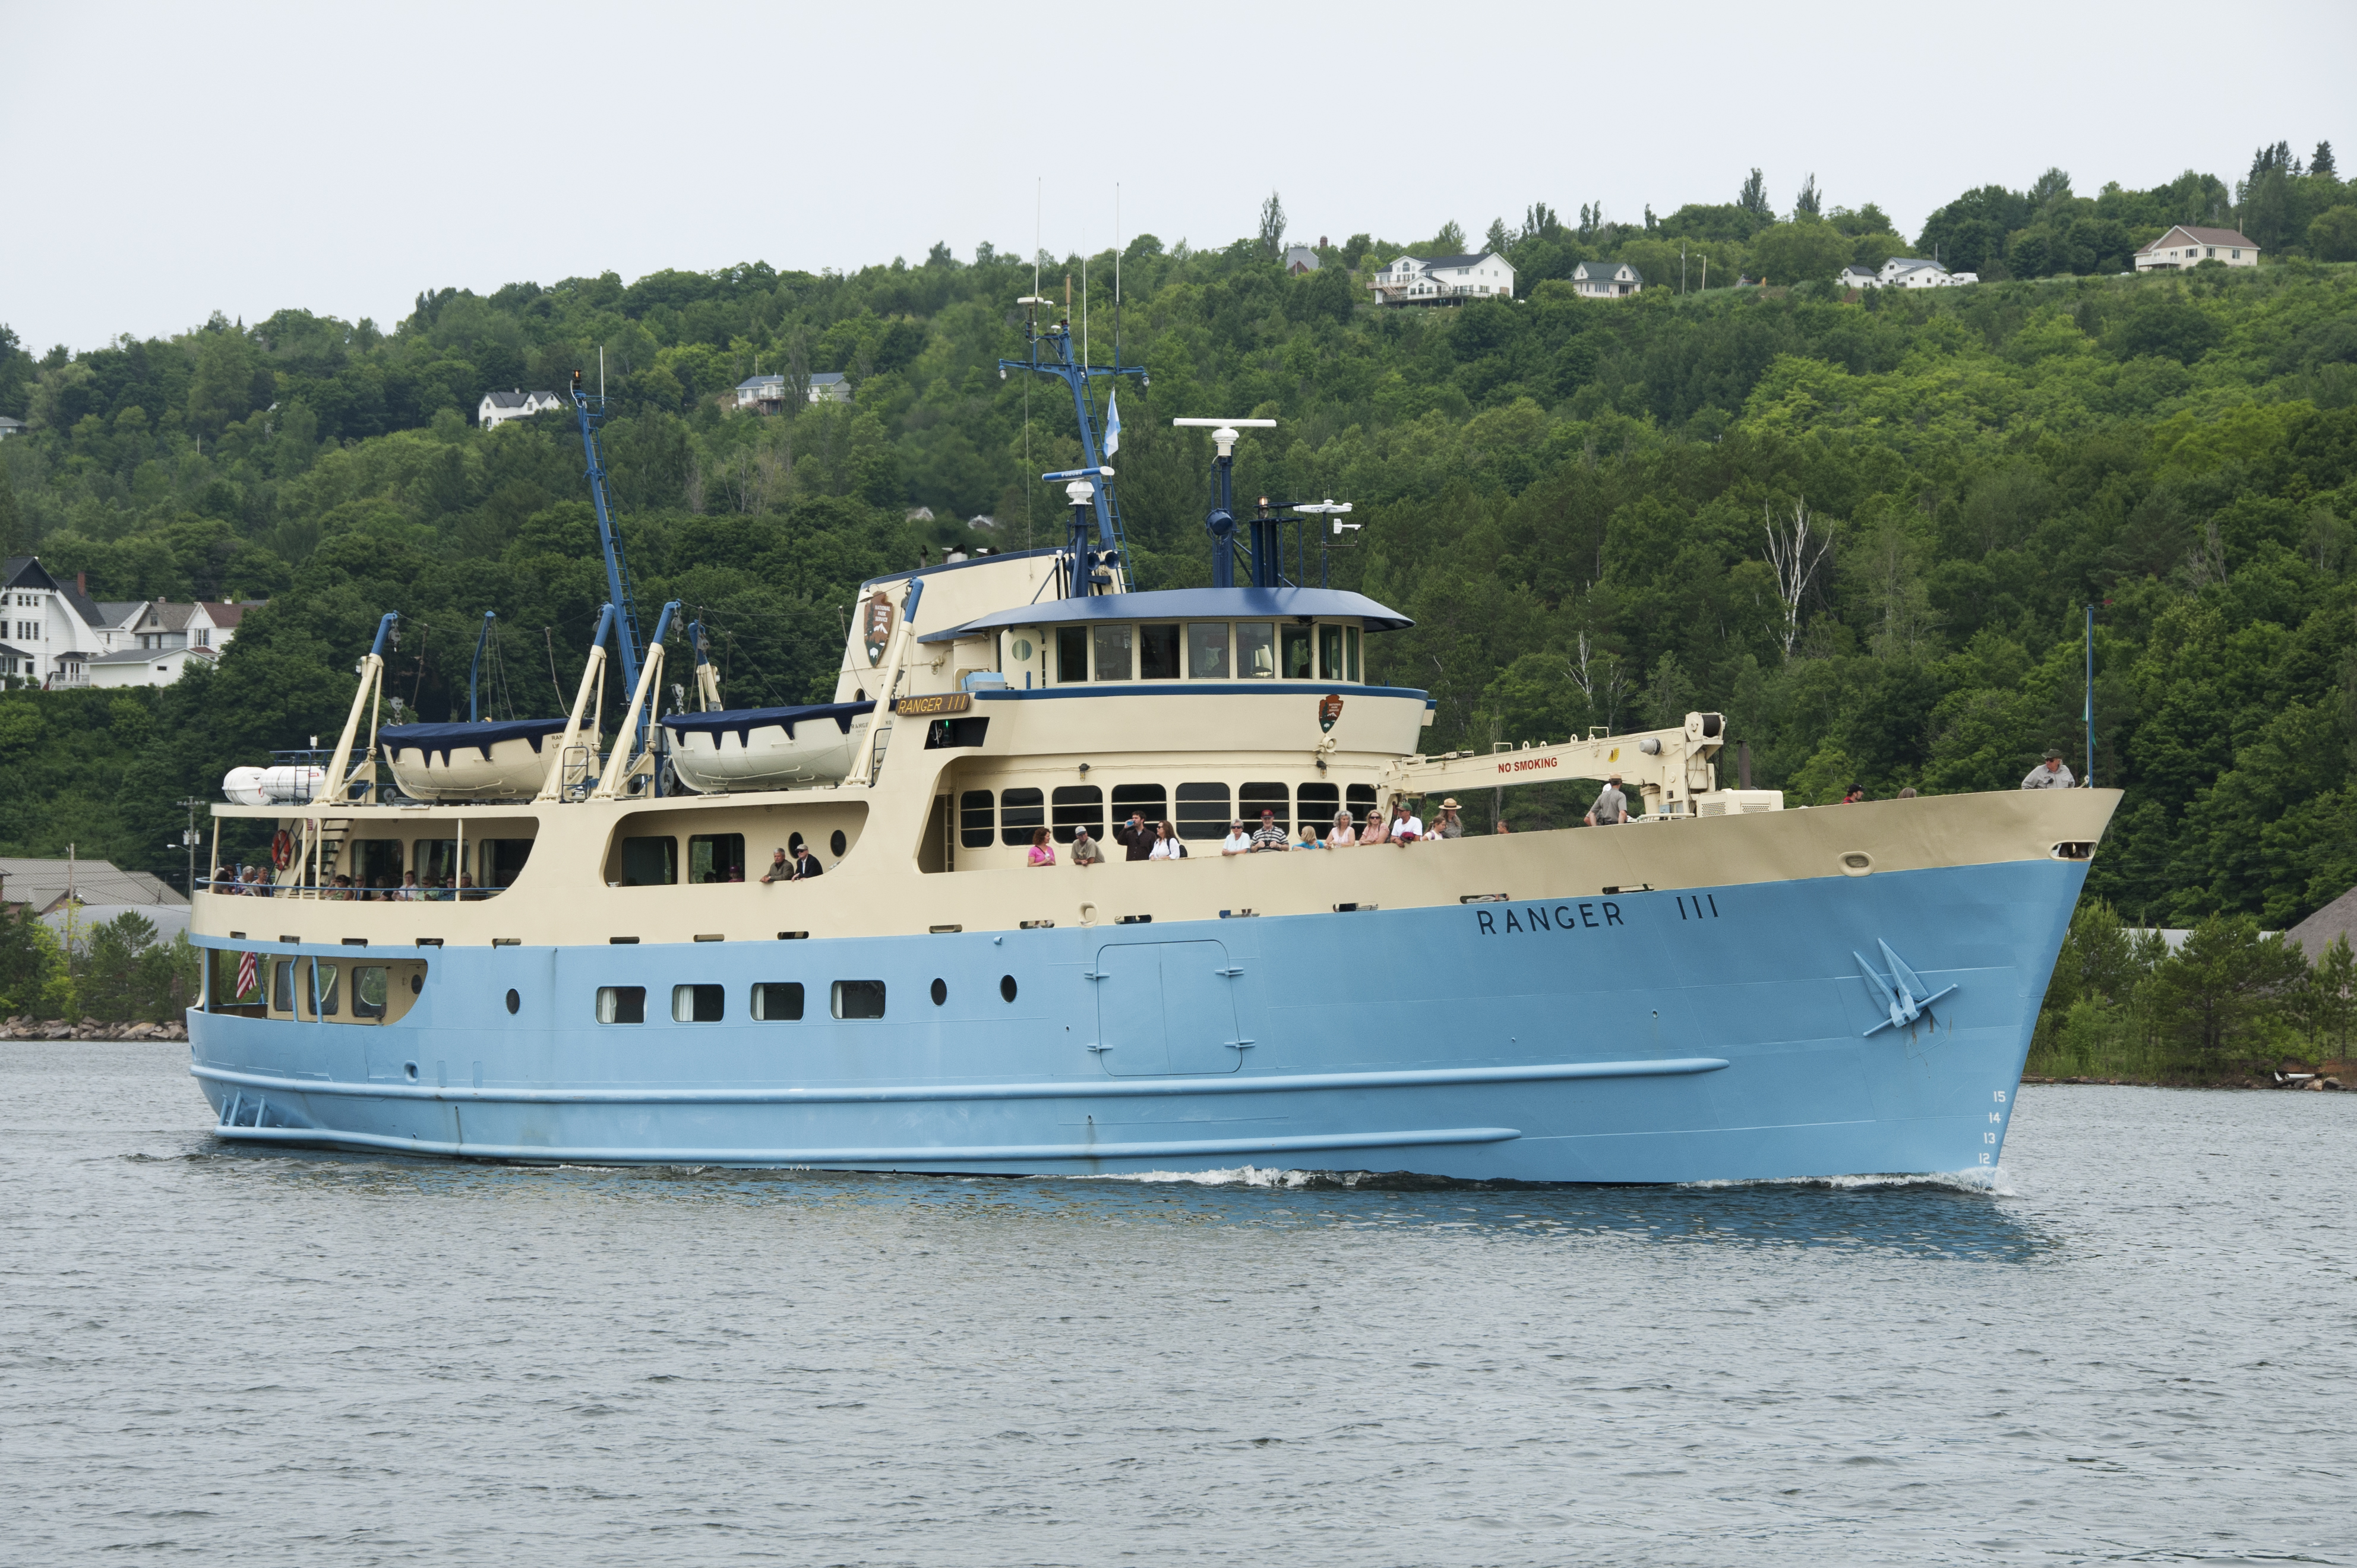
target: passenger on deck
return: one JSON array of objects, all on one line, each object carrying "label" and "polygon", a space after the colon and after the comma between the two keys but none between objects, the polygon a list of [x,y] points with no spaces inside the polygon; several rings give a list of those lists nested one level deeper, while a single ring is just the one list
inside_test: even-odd
[{"label": "passenger on deck", "polygon": [[1322,850],[1325,846],[1323,840],[1318,836],[1314,824],[1304,821],[1298,831],[1298,841],[1292,846],[1298,850]]},{"label": "passenger on deck", "polygon": [[793,879],[793,868],[788,861],[786,852],[782,847],[773,848],[773,860],[760,882],[766,884]]},{"label": "passenger on deck", "polygon": [[483,895],[476,887],[470,874],[462,872],[458,877],[457,887],[457,897],[460,901],[479,901]]},{"label": "passenger on deck", "polygon": [[1103,863],[1103,857],[1101,847],[1091,838],[1085,824],[1076,828],[1071,854],[1072,863],[1083,868]]},{"label": "passenger on deck", "polygon": [[1463,837],[1463,825],[1459,816],[1458,803],[1453,797],[1443,800],[1441,814],[1433,828],[1433,836],[1448,839]]},{"label": "passenger on deck", "polygon": [[1612,773],[1585,817],[1586,824],[1591,826],[1618,824],[1628,821],[1628,800],[1621,788],[1621,779],[1618,773]]},{"label": "passenger on deck", "polygon": [[1230,832],[1222,842],[1221,852],[1223,857],[1248,854],[1253,846],[1251,836],[1245,832],[1244,823],[1240,818],[1232,822]]},{"label": "passenger on deck", "polygon": [[240,890],[248,896],[266,897],[271,896],[271,887],[259,866],[250,865],[245,868]]},{"label": "passenger on deck", "polygon": [[1189,857],[1184,842],[1179,837],[1172,822],[1165,819],[1157,824],[1154,831],[1155,836],[1148,854],[1148,860],[1176,860]]},{"label": "passenger on deck", "polygon": [[1031,866],[1053,866],[1056,863],[1056,855],[1051,843],[1049,830],[1045,826],[1035,829],[1031,845],[1028,854],[1028,864]]},{"label": "passenger on deck", "polygon": [[421,897],[427,901],[449,901],[453,896],[452,890],[440,878],[429,876],[421,882]]},{"label": "passenger on deck", "polygon": [[339,874],[333,877],[328,898],[339,901],[351,901],[355,897],[352,881],[349,875]]},{"label": "passenger on deck", "polygon": [[1273,808],[1263,808],[1259,828],[1252,835],[1250,849],[1252,853],[1284,852],[1291,848],[1286,831],[1275,823]]},{"label": "passenger on deck", "polygon": [[1329,848],[1354,847],[1359,841],[1348,811],[1340,811],[1335,816],[1332,827],[1326,838],[1326,846]]},{"label": "passenger on deck", "polygon": [[2075,780],[2072,772],[2064,762],[2059,750],[2049,749],[2040,763],[2026,776],[2020,787],[2024,789],[2067,789],[2074,787]]},{"label": "passenger on deck", "polygon": [[791,852],[791,870],[790,880],[809,880],[822,875],[824,868],[799,832],[790,835],[789,845]]},{"label": "passenger on deck", "polygon": [[1424,835],[1424,825],[1421,820],[1411,812],[1405,798],[1395,798],[1393,804],[1393,813],[1388,828],[1389,841],[1395,844],[1405,844],[1418,842]]},{"label": "passenger on deck", "polygon": [[1370,806],[1363,823],[1359,831],[1358,842],[1361,846],[1378,844],[1387,842],[1387,831],[1383,815],[1379,806]]},{"label": "passenger on deck", "polygon": [[1127,821],[1115,830],[1114,838],[1125,848],[1125,859],[1132,862],[1150,859],[1157,839],[1157,828],[1144,821],[1140,813],[1133,810]]},{"label": "passenger on deck", "polygon": [[415,901],[423,897],[415,871],[404,872],[403,885],[391,895],[397,901]]}]

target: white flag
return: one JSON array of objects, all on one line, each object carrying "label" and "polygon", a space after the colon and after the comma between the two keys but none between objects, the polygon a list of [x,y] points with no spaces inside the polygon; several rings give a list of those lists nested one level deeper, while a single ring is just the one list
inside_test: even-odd
[{"label": "white flag", "polygon": [[1117,407],[1117,388],[1109,395],[1106,433],[1103,446],[1103,454],[1109,457],[1118,450],[1121,426]]}]

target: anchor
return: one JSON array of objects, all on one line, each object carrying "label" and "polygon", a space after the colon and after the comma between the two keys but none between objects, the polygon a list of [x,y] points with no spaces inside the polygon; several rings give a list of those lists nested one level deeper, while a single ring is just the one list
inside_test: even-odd
[{"label": "anchor", "polygon": [[1884,1029],[1909,1027],[1927,1015],[1932,1005],[1954,993],[1959,988],[1953,984],[1929,994],[1926,983],[1895,953],[1887,941],[1878,940],[1878,944],[1891,971],[1891,978],[1885,978],[1862,953],[1854,953],[1876,1007],[1887,1012],[1887,1017],[1863,1032],[1863,1037],[1869,1037]]}]

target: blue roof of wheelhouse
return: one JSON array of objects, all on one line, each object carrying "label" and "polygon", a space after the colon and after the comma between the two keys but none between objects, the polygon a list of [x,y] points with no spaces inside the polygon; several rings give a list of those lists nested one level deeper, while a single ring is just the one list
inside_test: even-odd
[{"label": "blue roof of wheelhouse", "polygon": [[920,635],[919,642],[930,643],[977,636],[1004,628],[1114,621],[1281,619],[1356,620],[1372,629],[1400,629],[1413,625],[1412,620],[1364,596],[1350,591],[1303,587],[1276,588],[1238,587],[1168,590],[1051,599],[985,616],[956,626]]}]

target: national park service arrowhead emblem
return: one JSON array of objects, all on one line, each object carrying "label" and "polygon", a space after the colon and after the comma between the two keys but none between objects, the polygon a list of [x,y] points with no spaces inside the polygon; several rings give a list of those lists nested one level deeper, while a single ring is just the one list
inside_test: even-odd
[{"label": "national park service arrowhead emblem", "polygon": [[1320,699],[1318,709],[1319,726],[1322,733],[1329,733],[1340,716],[1344,706],[1344,700],[1338,694],[1330,693]]},{"label": "national park service arrowhead emblem", "polygon": [[865,605],[863,616],[863,645],[871,665],[877,664],[888,643],[894,621],[895,611],[887,594],[879,589]]}]

